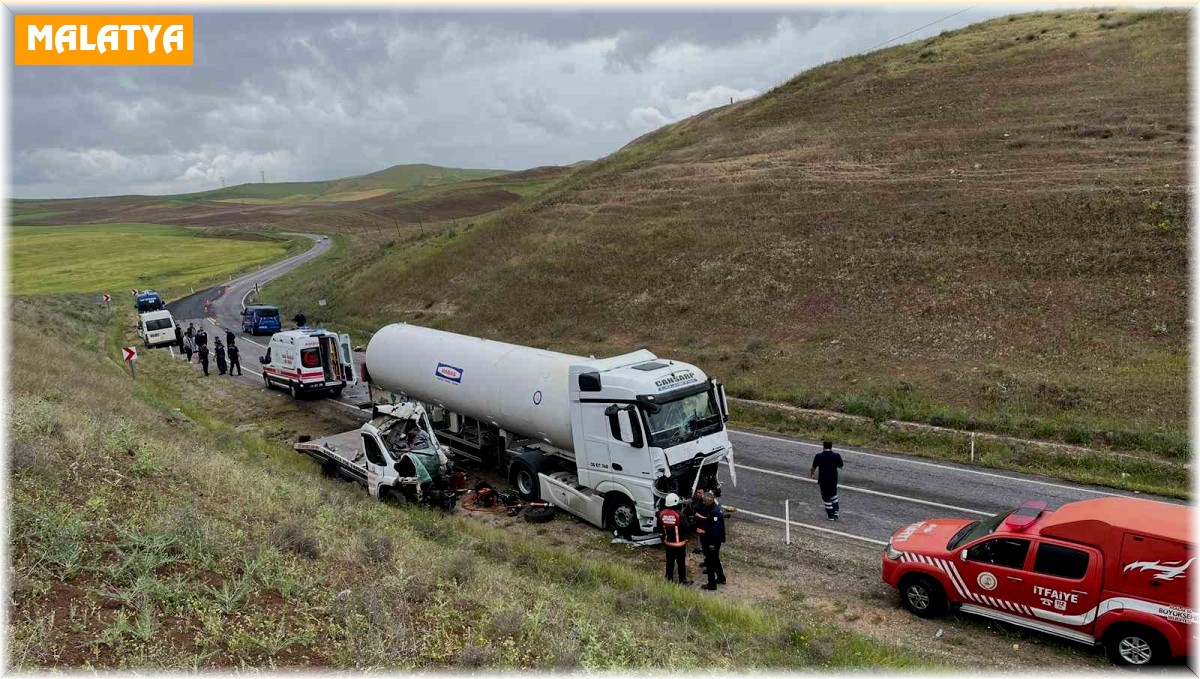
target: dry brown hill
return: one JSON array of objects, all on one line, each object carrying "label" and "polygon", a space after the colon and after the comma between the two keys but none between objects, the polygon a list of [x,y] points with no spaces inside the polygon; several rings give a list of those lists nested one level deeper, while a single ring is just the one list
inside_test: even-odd
[{"label": "dry brown hill", "polygon": [[549,193],[435,249],[392,251],[327,290],[343,322],[364,329],[400,319],[564,350],[601,354],[641,347],[696,362],[743,394],[866,413],[1182,453],[1187,441],[1187,20],[1181,12],[1074,11],[1029,14],[993,20],[922,41],[814,68],[754,100],[710,111],[641,137],[617,153],[578,170]]}]

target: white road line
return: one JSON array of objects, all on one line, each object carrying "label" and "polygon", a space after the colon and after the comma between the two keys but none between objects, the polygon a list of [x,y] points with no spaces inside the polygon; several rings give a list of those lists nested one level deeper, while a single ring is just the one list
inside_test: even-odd
[{"label": "white road line", "polygon": [[807,524],[794,521],[785,521],[785,519],[768,515],[758,513],[743,509],[738,507],[736,514],[746,514],[754,517],[773,521],[781,523],[790,523],[790,525],[861,541],[876,545],[887,546],[887,541],[855,535],[810,524]]},{"label": "white road line", "polygon": [[[885,497],[898,500],[983,516],[993,516],[997,512],[989,512],[950,505],[937,502],[887,493],[870,489],[841,484],[838,485],[839,490],[847,490]],[[814,479],[761,468],[751,467],[741,464],[736,464],[738,469],[778,476],[810,483],[818,483]],[[720,464],[729,464],[724,461]]]},{"label": "white road line", "polygon": [[[858,455],[942,469],[988,477],[1024,484],[1032,484],[1079,492],[1118,497],[1131,497],[1125,494],[1102,491],[1089,488],[1015,477],[1011,477],[1006,475],[916,460],[905,457],[896,456],[839,448],[833,448],[838,452],[844,454]],[[765,435],[743,430],[730,430],[735,434],[750,436],[785,443],[821,449],[822,445],[807,442]]]}]

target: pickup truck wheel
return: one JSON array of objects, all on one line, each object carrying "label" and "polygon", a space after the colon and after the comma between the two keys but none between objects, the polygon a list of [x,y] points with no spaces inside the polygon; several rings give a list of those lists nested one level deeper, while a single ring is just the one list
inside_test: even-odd
[{"label": "pickup truck wheel", "polygon": [[1119,666],[1132,667],[1140,667],[1161,664],[1167,660],[1167,646],[1161,635],[1149,628],[1139,625],[1123,625],[1105,634],[1105,647],[1110,661]]},{"label": "pickup truck wheel", "polygon": [[552,521],[555,517],[556,513],[556,508],[549,506],[544,507],[538,506],[525,509],[524,514],[525,521],[531,523],[544,523]]},{"label": "pickup truck wheel", "polygon": [[902,602],[905,608],[919,617],[927,618],[939,615],[946,609],[946,598],[942,587],[932,578],[922,575],[914,575],[906,578],[900,583],[900,590]]},{"label": "pickup truck wheel", "polygon": [[616,531],[624,537],[631,537],[641,533],[638,517],[634,503],[622,495],[613,497],[608,501],[605,519],[608,528]]},{"label": "pickup truck wheel", "polygon": [[518,461],[513,463],[510,473],[510,481],[523,501],[535,501],[540,500],[538,475],[530,464],[523,461]]},{"label": "pickup truck wheel", "polygon": [[299,390],[295,382],[291,382],[289,385],[289,393],[290,397],[294,400],[298,399],[299,395]]}]

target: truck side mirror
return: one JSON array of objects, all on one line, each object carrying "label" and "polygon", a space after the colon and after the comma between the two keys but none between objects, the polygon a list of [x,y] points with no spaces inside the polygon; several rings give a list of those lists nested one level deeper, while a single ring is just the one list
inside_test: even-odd
[{"label": "truck side mirror", "polygon": [[729,409],[727,399],[725,392],[724,385],[720,382],[714,382],[716,389],[718,405],[724,422],[728,422],[729,418]]},{"label": "truck side mirror", "polygon": [[619,429],[619,438],[623,443],[634,444],[633,424],[631,420],[629,410],[621,409],[617,414],[618,425]]},{"label": "truck side mirror", "polygon": [[614,404],[605,409],[605,413],[608,417],[611,434],[614,438],[630,445],[635,448],[643,448],[644,442],[641,430],[633,414],[634,410],[632,407],[622,407]]}]

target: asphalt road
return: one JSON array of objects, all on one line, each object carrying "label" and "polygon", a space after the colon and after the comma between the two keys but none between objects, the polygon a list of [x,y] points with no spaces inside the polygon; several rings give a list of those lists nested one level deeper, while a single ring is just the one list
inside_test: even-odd
[{"label": "asphalt road", "polygon": [[[815,482],[808,479],[812,458],[821,447],[818,441],[734,430],[731,434],[738,485],[733,486],[728,464],[722,466],[723,503],[738,508],[740,516],[778,525],[783,534],[786,500],[789,505],[792,530],[815,532],[828,538],[880,546],[900,527],[928,518],[980,518],[1011,509],[1030,499],[1046,500],[1052,509],[1070,501],[1131,493],[1080,485],[1056,479],[931,460],[859,448],[834,445],[845,461],[839,488],[841,515],[838,521],[827,521]],[[251,290],[325,253],[330,245],[318,236],[304,234],[316,242],[311,251],[168,305],[177,320],[206,324],[212,336],[214,329],[228,327],[237,330],[245,375],[239,378],[217,377],[214,364],[211,379],[237,379],[261,388],[262,382],[257,357],[265,352],[267,337],[252,338],[240,333],[241,300]],[[365,388],[345,392],[340,400],[327,399],[330,407],[356,411],[364,422],[368,415],[354,404],[366,403]],[[1173,503],[1164,497],[1140,496]],[[365,338],[355,338],[356,344],[365,344]],[[286,317],[295,311],[283,310]]]}]

